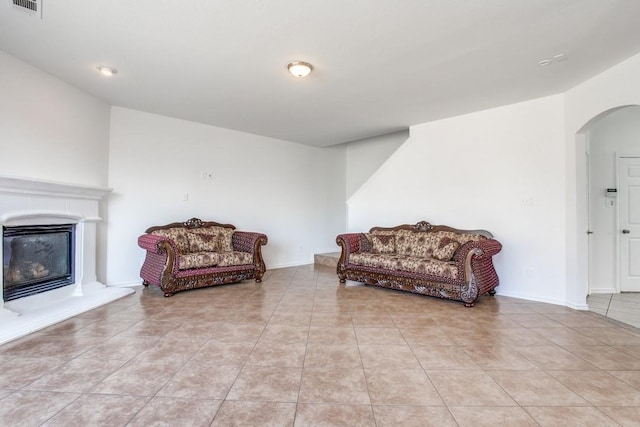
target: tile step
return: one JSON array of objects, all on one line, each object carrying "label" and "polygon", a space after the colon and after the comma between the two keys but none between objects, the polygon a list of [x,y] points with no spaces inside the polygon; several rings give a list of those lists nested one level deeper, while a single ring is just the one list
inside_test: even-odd
[{"label": "tile step", "polygon": [[324,265],[327,266],[336,267],[340,256],[341,252],[333,252],[335,253],[330,253],[314,254],[314,264]]}]

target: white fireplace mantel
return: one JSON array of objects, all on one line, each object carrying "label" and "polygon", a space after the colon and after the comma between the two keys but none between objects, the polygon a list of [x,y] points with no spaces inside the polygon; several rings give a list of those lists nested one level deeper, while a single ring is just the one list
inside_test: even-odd
[{"label": "white fireplace mantel", "polygon": [[[97,223],[101,221],[100,214],[100,202],[112,189],[106,188],[0,175],[0,226],[7,226],[72,223],[76,225],[75,256],[75,284],[7,302],[0,298],[0,344],[15,339],[110,302],[132,293],[133,289],[108,287],[99,282],[96,277]],[[0,260],[3,251],[0,245]],[[4,288],[4,276],[2,282]]]},{"label": "white fireplace mantel", "polygon": [[49,197],[61,197],[76,198],[92,200],[100,200],[113,190],[110,188],[73,184],[30,178],[0,175],[0,192],[5,193],[39,195],[43,195]]}]

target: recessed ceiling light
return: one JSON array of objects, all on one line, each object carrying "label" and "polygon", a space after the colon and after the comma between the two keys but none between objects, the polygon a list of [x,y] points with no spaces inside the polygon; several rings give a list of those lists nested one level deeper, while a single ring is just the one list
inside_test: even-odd
[{"label": "recessed ceiling light", "polygon": [[553,60],[559,62],[566,60],[567,58],[566,54],[562,53],[558,54],[553,56]]},{"label": "recessed ceiling light", "polygon": [[551,60],[545,59],[546,60],[541,60],[538,64],[542,67],[544,67],[549,65],[553,62]]},{"label": "recessed ceiling light", "polygon": [[109,67],[103,66],[98,66],[97,69],[99,72],[106,76],[112,76],[118,73],[117,69]]},{"label": "recessed ceiling light", "polygon": [[296,61],[288,64],[287,67],[290,73],[296,77],[303,78],[309,75],[313,69],[312,65],[308,63],[300,61]]}]

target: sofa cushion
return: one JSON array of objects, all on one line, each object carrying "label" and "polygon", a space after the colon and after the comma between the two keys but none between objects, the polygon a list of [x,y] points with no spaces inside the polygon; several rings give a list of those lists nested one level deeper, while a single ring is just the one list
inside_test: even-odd
[{"label": "sofa cushion", "polygon": [[252,264],[253,262],[253,254],[245,252],[212,252],[206,251],[204,252],[199,252],[183,254],[179,258],[179,269],[182,270],[198,268],[216,267],[226,267],[230,266]]},{"label": "sofa cushion", "polygon": [[153,231],[149,234],[165,237],[172,240],[177,246],[177,250],[181,253],[189,253],[189,242],[187,236],[187,230],[181,227],[172,227],[174,228],[162,229]]},{"label": "sofa cushion", "polygon": [[410,231],[408,230],[397,230],[396,247],[397,254],[427,258],[428,254],[427,249],[431,246],[426,243],[427,233]]},{"label": "sofa cushion", "polygon": [[412,272],[447,278],[454,280],[458,279],[459,273],[457,265],[453,263],[420,257],[415,257],[403,255],[376,254],[372,253],[353,253],[349,259],[351,264],[369,267]]},{"label": "sofa cushion", "polygon": [[233,247],[232,240],[234,231],[232,228],[213,226],[209,227],[199,228],[189,230],[189,233],[207,236],[216,236],[219,246],[218,251],[223,252],[233,252]]},{"label": "sofa cushion", "polygon": [[372,248],[372,254],[394,254],[396,249],[395,244],[395,235],[387,235],[371,234]]}]

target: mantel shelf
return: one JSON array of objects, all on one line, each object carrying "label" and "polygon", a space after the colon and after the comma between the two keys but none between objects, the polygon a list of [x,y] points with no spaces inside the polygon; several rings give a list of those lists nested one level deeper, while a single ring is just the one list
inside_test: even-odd
[{"label": "mantel shelf", "polygon": [[102,199],[112,191],[112,188],[74,184],[43,180],[33,178],[19,177],[0,175],[0,192],[5,193],[12,193],[41,195],[98,200]]}]

